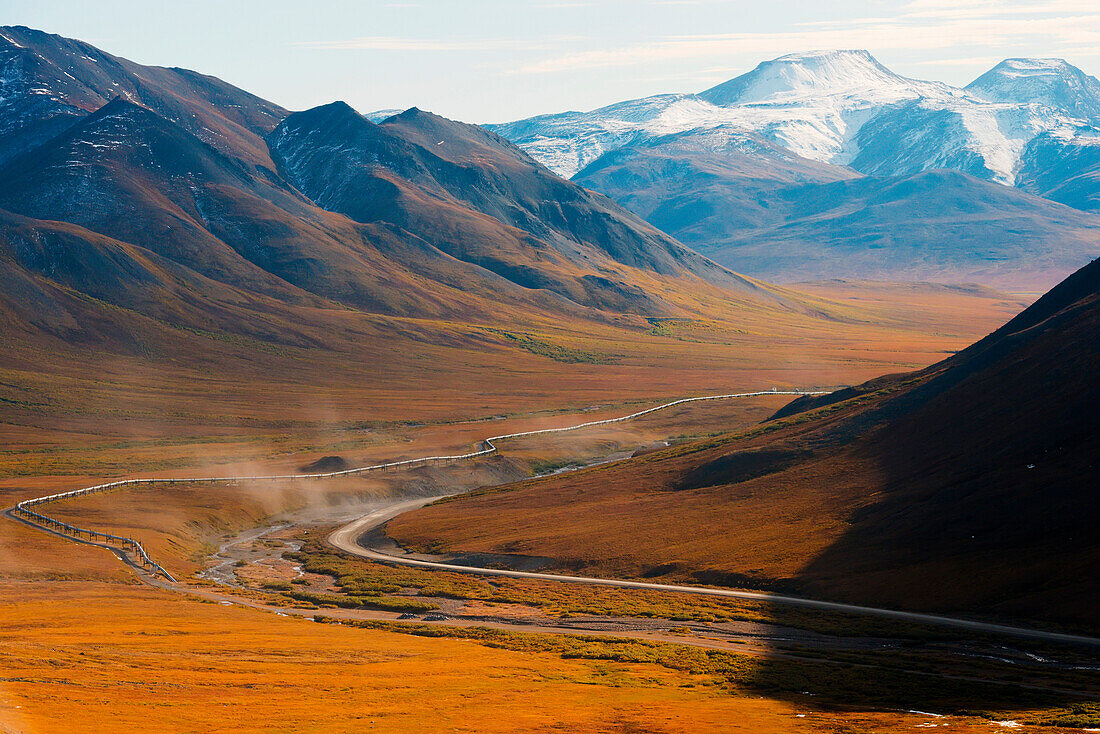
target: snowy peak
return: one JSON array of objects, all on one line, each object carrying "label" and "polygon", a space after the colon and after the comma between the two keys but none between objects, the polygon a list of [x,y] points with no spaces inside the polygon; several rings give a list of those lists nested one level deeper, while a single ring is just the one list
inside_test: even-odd
[{"label": "snowy peak", "polygon": [[1012,58],[1003,61],[967,86],[967,90],[994,101],[1027,104],[1038,104],[1054,108],[1089,120],[1100,118],[1100,81],[1062,59],[1056,58]]},{"label": "snowy peak", "polygon": [[990,71],[1007,76],[1014,76],[1023,77],[1053,75],[1063,75],[1072,73],[1081,74],[1081,70],[1068,63],[1064,58],[1046,58],[1022,57],[1005,59]]},{"label": "snowy peak", "polygon": [[726,106],[736,104],[771,103],[808,96],[846,95],[855,93],[866,94],[884,88],[910,88],[915,83],[894,73],[881,64],[867,50],[831,50],[786,55],[760,64],[750,72],[703,92],[699,96],[715,105]]},{"label": "snowy peak", "polygon": [[370,121],[377,124],[402,113],[403,109],[391,108],[387,108],[364,113],[363,116]]}]

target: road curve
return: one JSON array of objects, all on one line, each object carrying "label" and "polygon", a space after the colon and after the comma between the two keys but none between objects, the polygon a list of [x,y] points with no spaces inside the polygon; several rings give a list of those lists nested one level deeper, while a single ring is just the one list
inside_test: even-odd
[{"label": "road curve", "polygon": [[1093,647],[1100,647],[1100,638],[1024,628],[944,616],[840,603],[771,593],[654,583],[469,566],[404,557],[361,545],[359,541],[366,534],[396,516],[447,496],[447,495],[400,502],[374,511],[338,529],[329,535],[328,542],[335,547],[350,554],[376,561],[456,572],[636,589],[651,590],[764,601],[772,603],[838,612],[866,615],[1041,641]]},{"label": "road curve", "polygon": [[774,390],[683,398],[616,418],[591,421],[564,427],[513,433],[490,437],[482,440],[483,448],[463,454],[421,457],[330,472],[271,475],[256,475],[179,478],[130,478],[24,500],[5,511],[7,516],[35,527],[79,542],[108,548],[125,560],[162,576],[170,581],[176,581],[169,572],[151,559],[140,542],[135,539],[71,525],[39,512],[31,508],[74,497],[114,490],[125,486],[141,484],[216,483],[234,484],[243,481],[319,480],[354,474],[411,467],[416,465],[448,462],[475,458],[498,452],[495,441],[544,434],[572,431],[588,427],[626,421],[679,405],[695,402],[769,395],[786,395],[797,396],[826,394],[825,391],[792,390],[780,391]]},{"label": "road curve", "polygon": [[[1038,640],[1100,647],[1100,638],[1044,631],[942,616],[869,607],[767,593],[675,585],[474,567],[401,557],[360,546],[357,540],[364,534],[395,516],[441,498],[441,496],[400,502],[370,513],[332,533],[329,537],[330,544],[349,553],[375,560],[450,571],[608,586],[758,600],[803,607],[876,616]],[[169,573],[149,558],[138,541],[66,524],[30,509],[59,500],[139,484],[168,484],[192,482],[236,483],[242,481],[304,479],[320,479],[411,466],[424,463],[470,459],[498,452],[495,441],[552,433],[572,431],[588,427],[626,421],[679,405],[695,402],[770,395],[821,395],[826,391],[789,390],[783,391],[771,390],[684,398],[616,418],[591,421],[564,427],[505,434],[484,439],[484,448],[465,454],[423,457],[324,473],[183,478],[131,478],[25,500],[6,511],[8,517],[75,541],[106,548],[137,569],[144,568],[175,582]],[[88,541],[81,539],[80,534],[89,535]]]}]

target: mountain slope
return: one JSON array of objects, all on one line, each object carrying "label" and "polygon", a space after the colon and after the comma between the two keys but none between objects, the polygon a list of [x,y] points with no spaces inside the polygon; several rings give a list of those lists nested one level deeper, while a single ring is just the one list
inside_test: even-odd
[{"label": "mountain slope", "polygon": [[630,311],[660,306],[655,296],[632,284],[624,266],[664,275],[700,277],[717,284],[754,292],[762,289],[694,253],[604,198],[554,176],[513,145],[479,128],[457,123],[414,109],[375,125],[341,102],[290,115],[270,136],[272,150],[288,180],[320,206],[363,223],[391,225],[458,260],[476,264],[524,288],[547,289],[581,304]]},{"label": "mountain slope", "polygon": [[[1002,287],[1047,288],[1097,253],[1092,222],[1036,201],[1030,214],[1004,227],[982,214],[970,219],[966,207],[948,206],[951,222],[938,208],[946,196],[974,199],[975,209],[997,210],[982,203],[998,196],[975,181],[965,193],[956,178],[949,191],[899,203],[891,209],[902,215],[898,248],[884,232],[867,237],[843,223],[830,230],[827,215],[790,229],[786,217],[797,216],[796,195],[786,183],[829,184],[867,174],[895,189],[907,178],[941,168],[1006,185],[1080,209],[1096,208],[1100,124],[1094,120],[1100,82],[1061,60],[1008,59],[964,89],[902,77],[890,71],[864,50],[797,53],[762,63],[745,74],[696,95],[662,95],[610,105],[587,113],[571,112],[490,126],[550,167],[618,201],[653,224],[727,266],[761,277],[790,281],[806,277],[811,266],[802,259],[821,241],[857,256],[860,275],[885,279],[964,278],[982,274],[984,266],[951,271],[975,249],[1001,259],[1019,274],[988,281]],[[942,261],[906,265],[912,251],[961,236],[965,245]],[[1029,260],[1019,258],[1035,242],[1040,261],[1048,261],[1047,252],[1082,246],[1079,258],[1054,256],[1028,284]],[[829,188],[836,197],[852,192],[856,199],[834,201],[835,210],[865,210],[859,186]],[[1005,208],[1018,211],[1022,199],[1005,192]],[[748,261],[732,254],[745,248],[760,250]],[[829,270],[829,276],[857,275]]]},{"label": "mountain slope", "polygon": [[378,223],[361,224],[319,208],[288,184],[260,173],[243,161],[220,152],[151,110],[117,99],[34,150],[9,162],[0,172],[0,207],[31,219],[65,222],[155,253],[213,281],[292,304],[342,303],[378,313],[423,316],[486,316],[493,298],[516,304],[537,304],[571,314],[579,307],[508,283],[477,265],[455,260],[406,232]]},{"label": "mountain slope", "polygon": [[[434,154],[425,158],[438,184],[454,197],[482,212],[545,241],[576,262],[587,262],[591,256],[584,250],[593,250],[620,263],[666,275],[691,274],[729,286],[746,286],[744,280],[720,269],[606,198],[556,176],[506,140],[477,126],[452,121],[413,109],[382,122],[382,128]],[[436,156],[462,169],[458,175],[435,162]]]},{"label": "mountain slope", "polygon": [[[1094,484],[1100,450],[1100,384],[1095,380],[1100,361],[1100,264],[1098,260],[1073,275],[1004,327],[948,361],[919,373],[919,381],[903,387],[898,395],[868,401],[872,408],[848,420],[850,425],[885,419],[857,451],[883,471],[883,495],[857,510],[845,535],[802,570],[799,577],[816,588],[836,588],[846,594],[871,593],[902,601],[910,584],[931,584],[943,590],[962,580],[955,604],[968,599],[1039,617],[1050,604],[1051,612],[1095,622],[1100,583],[1086,570],[1100,554],[1093,530],[1100,519],[1100,499]],[[986,579],[967,590],[964,578]]]},{"label": "mountain slope", "polygon": [[1100,219],[1047,200],[951,171],[930,171],[906,177],[862,177],[853,170],[799,158],[757,138],[693,133],[645,141],[609,152],[574,176],[575,181],[607,194],[650,222],[727,267],[779,283],[829,278],[983,283],[1012,290],[1042,291],[1100,253]]},{"label": "mountain slope", "polygon": [[1062,59],[1012,58],[1004,60],[969,84],[966,89],[994,101],[1014,103],[1035,104],[1062,111],[1086,120],[1100,120],[1100,81]]},{"label": "mountain slope", "polygon": [[117,99],[33,151],[8,162],[0,177],[0,207],[29,218],[66,222],[147,249],[211,279],[290,302],[316,302],[316,297],[339,300],[386,311],[419,311],[419,299],[385,283],[398,277],[410,285],[411,275],[381,255],[354,224],[327,214],[287,187],[254,175],[247,164],[221,153],[151,110]]},{"label": "mountain slope", "polygon": [[834,182],[860,177],[855,171],[798,157],[753,135],[733,136],[702,130],[643,141],[608,152],[576,174],[572,180],[590,189],[604,193],[661,230],[694,247],[707,246],[723,237],[750,227],[763,226],[775,220],[770,211],[776,192],[793,185]]},{"label": "mountain slope", "polygon": [[754,430],[672,449],[612,465],[451,500],[398,518],[387,527],[399,542],[461,551],[505,553],[519,547],[527,555],[556,558],[559,566],[599,572],[788,588],[805,593],[872,604],[941,611],[997,612],[1096,625],[1100,586],[1092,570],[1100,555],[1095,529],[1100,520],[1100,495],[1096,491],[1100,404],[1100,260],[1078,271],[1002,328],[962,352],[920,372],[886,377],[825,397],[800,399]]},{"label": "mountain slope", "polygon": [[37,145],[118,96],[151,109],[223,152],[232,154],[251,164],[270,169],[272,165],[262,138],[287,113],[283,109],[216,78],[183,69],[144,66],[106,53],[89,44],[21,26],[0,26],[0,163]]},{"label": "mountain slope", "polygon": [[1100,207],[1100,136],[1092,134],[1067,139],[1059,135],[1043,134],[1030,141],[1022,154],[1018,185],[1025,190],[1081,210],[1096,212]]}]

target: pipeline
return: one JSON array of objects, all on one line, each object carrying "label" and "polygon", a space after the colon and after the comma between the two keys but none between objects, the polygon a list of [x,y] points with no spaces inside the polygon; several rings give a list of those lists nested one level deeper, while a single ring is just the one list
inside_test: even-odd
[{"label": "pipeline", "polygon": [[826,391],[770,391],[704,396],[681,399],[616,418],[592,421],[571,426],[505,434],[484,439],[480,450],[461,454],[423,457],[322,473],[222,477],[166,478],[137,478],[120,480],[20,501],[12,511],[31,524],[57,532],[78,541],[109,547],[132,558],[137,565],[154,575],[160,575],[172,582],[177,581],[165,569],[150,558],[141,543],[135,539],[78,527],[40,513],[30,508],[66,499],[113,490],[125,486],[141,484],[216,483],[232,484],[244,481],[320,480],[342,476],[377,471],[387,471],[435,462],[442,463],[471,459],[499,452],[495,442],[543,434],[573,431],[589,427],[623,422],[676,406],[694,402],[771,395],[789,395],[798,396],[826,394]]}]

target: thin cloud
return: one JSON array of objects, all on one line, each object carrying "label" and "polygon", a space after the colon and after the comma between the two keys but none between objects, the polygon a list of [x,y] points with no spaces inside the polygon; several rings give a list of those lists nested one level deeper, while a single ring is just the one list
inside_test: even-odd
[{"label": "thin cloud", "polygon": [[924,60],[920,61],[912,61],[911,64],[917,66],[958,66],[962,67],[983,66],[987,66],[991,67],[999,63],[1004,60],[1002,56],[982,56],[980,57],[950,58]]},{"label": "thin cloud", "polygon": [[465,52],[495,50],[559,50],[568,44],[587,39],[580,36],[563,36],[532,41],[532,40],[512,38],[502,39],[480,39],[458,40],[386,36],[367,36],[351,39],[319,41],[309,41],[295,42],[290,45],[297,47],[324,50],[360,50],[406,52]]},{"label": "thin cloud", "polygon": [[983,49],[1011,48],[1026,42],[1041,41],[1053,49],[1082,48],[1100,44],[1100,11],[1091,3],[1082,3],[1077,0],[1055,0],[1018,6],[1006,14],[1000,5],[982,4],[977,15],[956,16],[954,7],[940,0],[916,0],[905,7],[921,13],[920,17],[910,14],[892,18],[871,18],[832,24],[807,23],[792,31],[765,33],[735,33],[670,36],[649,42],[609,49],[598,49],[569,53],[528,63],[509,73],[541,74],[672,61],[728,58],[747,55],[775,56],[801,49],[843,48],[889,49],[893,51],[933,51],[957,48],[962,45]]},{"label": "thin cloud", "polygon": [[391,51],[468,51],[481,50],[486,47],[486,41],[454,41],[438,39],[409,38],[382,36],[369,36],[343,40],[299,42],[291,44],[298,47],[327,50],[368,50]]},{"label": "thin cloud", "polygon": [[1042,0],[1038,2],[1023,2],[1014,4],[1006,3],[1001,0],[970,0],[965,7],[960,7],[957,0],[912,0],[904,6],[911,18],[918,14],[938,15],[937,17],[955,17],[962,13],[970,15],[1013,15],[1071,13],[1095,11],[1097,6],[1093,0]]},{"label": "thin cloud", "polygon": [[1096,45],[1088,45],[1090,46],[1068,47],[1063,47],[1055,49],[1051,56],[1067,58],[1088,57],[1095,57],[1100,56],[1100,46]]}]

